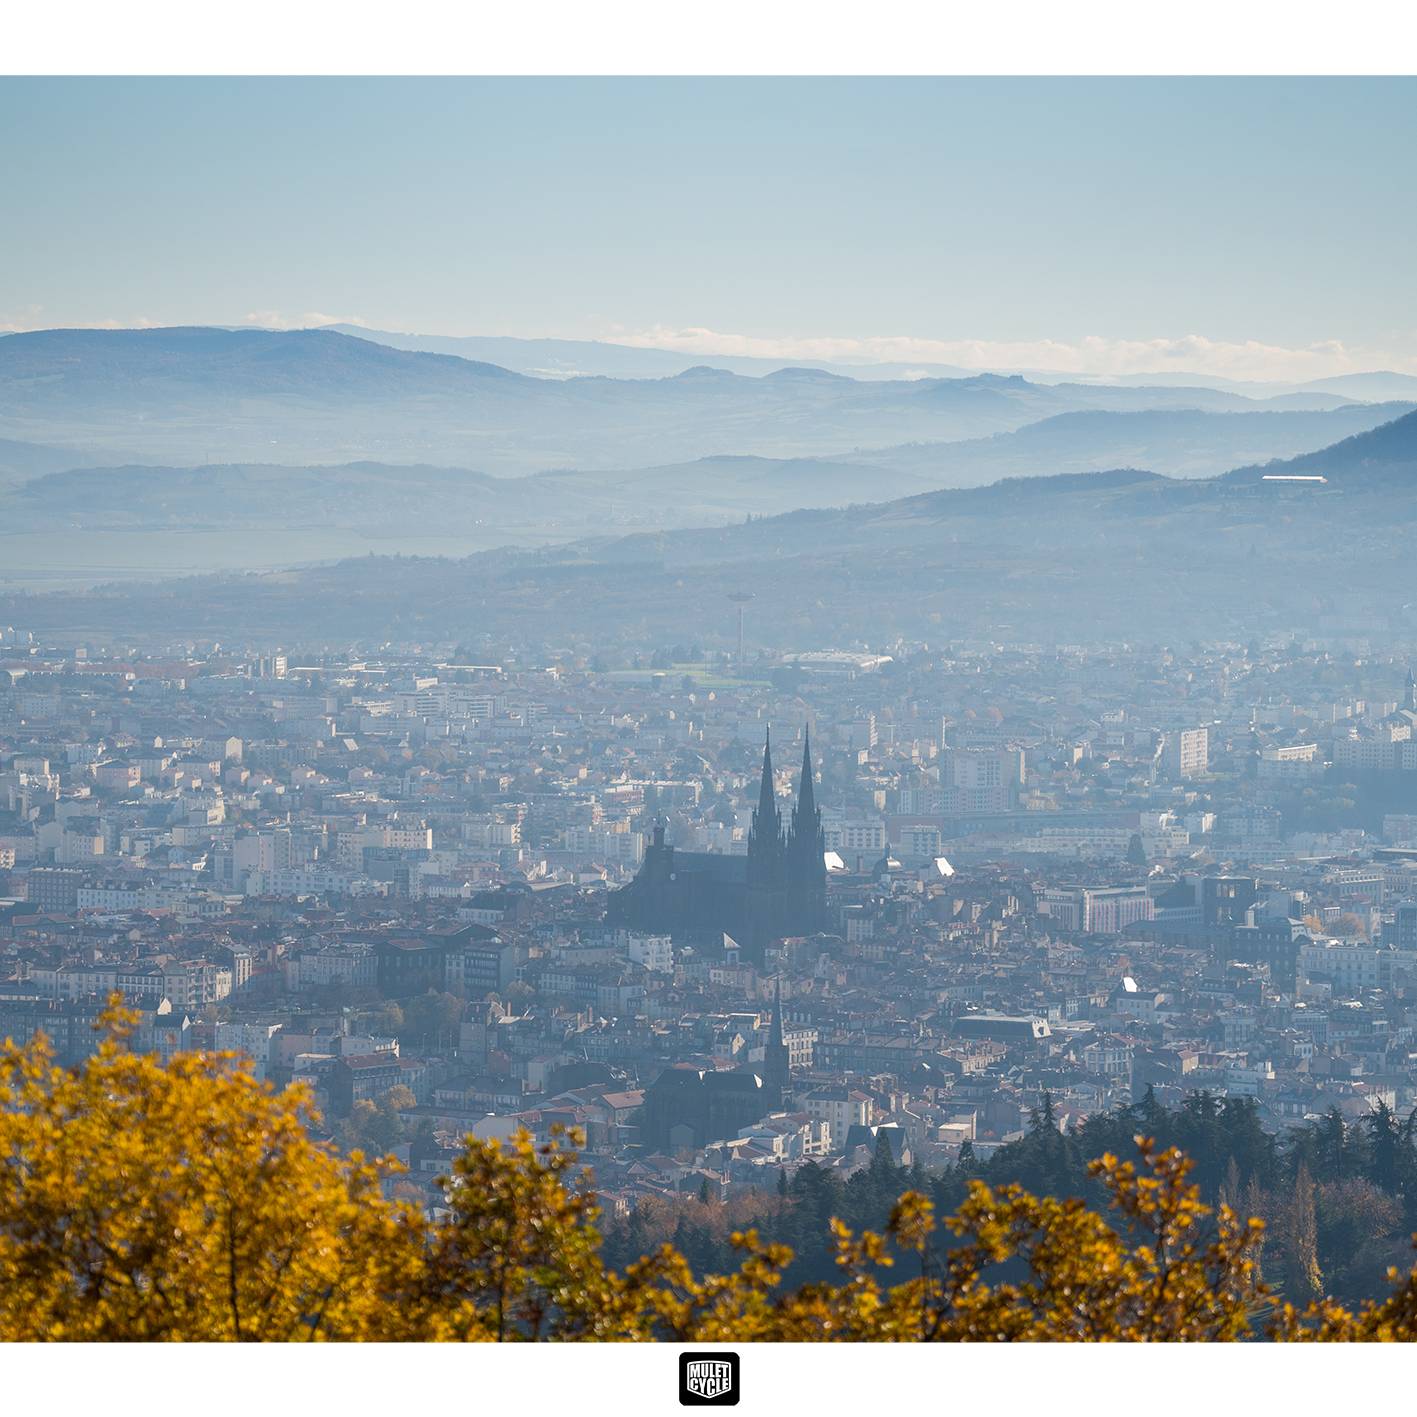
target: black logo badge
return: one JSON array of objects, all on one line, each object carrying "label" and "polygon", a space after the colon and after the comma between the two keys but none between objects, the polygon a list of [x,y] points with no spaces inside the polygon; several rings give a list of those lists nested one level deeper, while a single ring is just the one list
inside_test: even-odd
[{"label": "black logo badge", "polygon": [[680,1401],[682,1405],[736,1405],[739,1399],[739,1355],[729,1352],[680,1353],[679,1361],[680,1385]]}]

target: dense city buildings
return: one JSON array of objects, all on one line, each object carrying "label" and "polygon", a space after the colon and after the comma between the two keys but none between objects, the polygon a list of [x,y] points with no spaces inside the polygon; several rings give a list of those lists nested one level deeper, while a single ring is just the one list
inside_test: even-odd
[{"label": "dense city buildings", "polygon": [[1197,1091],[1251,1099],[1276,1134],[1336,1109],[1349,1120],[1417,1104],[1417,762],[1406,761],[1414,689],[1403,656],[1299,641],[1166,648],[947,641],[731,655],[680,645],[615,656],[578,644],[409,643],[341,648],[98,639],[57,643],[15,626],[0,637],[0,1036],[49,1035],[61,1060],[77,1061],[95,1046],[94,1024],[115,992],[136,1011],[135,1044],[167,1058],[187,1049],[241,1053],[264,1080],[308,1084],[336,1141],[393,1144],[426,1194],[461,1138],[580,1126],[608,1206],[625,1215],[646,1195],[768,1190],[806,1163],[852,1173],[878,1152],[930,1169],[969,1154],[984,1159],[1022,1133],[1045,1100],[1062,1128],[1150,1095],[1168,1106]]}]

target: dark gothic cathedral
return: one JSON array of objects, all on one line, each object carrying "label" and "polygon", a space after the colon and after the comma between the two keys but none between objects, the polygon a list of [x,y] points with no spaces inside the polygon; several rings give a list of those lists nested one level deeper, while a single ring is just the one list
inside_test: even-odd
[{"label": "dark gothic cathedral", "polygon": [[680,851],[665,842],[663,826],[658,824],[642,865],[633,882],[610,895],[608,922],[653,933],[667,933],[686,941],[714,941],[726,933],[740,945],[746,958],[761,964],[766,946],[783,937],[809,934],[825,928],[826,871],[821,813],[815,802],[809,735],[805,739],[797,799],[789,820],[785,822],[774,792],[770,732],[764,750],[759,801],[752,817],[746,856]]}]

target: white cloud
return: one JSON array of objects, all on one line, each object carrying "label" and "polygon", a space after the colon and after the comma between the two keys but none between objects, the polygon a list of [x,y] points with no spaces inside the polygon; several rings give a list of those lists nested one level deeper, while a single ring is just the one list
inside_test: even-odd
[{"label": "white cloud", "polygon": [[291,316],[279,311],[265,310],[248,312],[242,323],[277,330],[306,329],[335,324],[353,325],[366,328],[368,321],[354,315],[334,315],[316,311],[311,311]]},{"label": "white cloud", "polygon": [[42,318],[44,306],[32,305],[10,314],[0,314],[0,333],[19,333],[58,328],[111,330],[161,328],[164,322],[145,317],[124,319],[108,318],[100,320],[68,321]]},{"label": "white cloud", "polygon": [[646,330],[617,330],[606,337],[620,343],[711,356],[747,356],[844,364],[895,363],[946,364],[981,370],[1048,370],[1090,377],[1109,377],[1174,370],[1242,380],[1303,380],[1378,368],[1417,371],[1417,356],[1345,345],[1341,340],[1328,340],[1305,346],[1289,347],[1254,340],[1239,342],[1214,340],[1201,335],[1130,340],[1091,336],[1075,341],[1048,339],[1005,341],[974,339],[933,339],[908,336],[847,337],[768,337],[726,333],[699,327],[680,328],[656,326]]},{"label": "white cloud", "polygon": [[0,332],[7,333],[23,332],[42,327],[41,318],[44,307],[38,304],[32,304],[15,311],[0,313]]},{"label": "white cloud", "polygon": [[[911,377],[927,375],[929,365],[949,365],[971,370],[1040,371],[1102,379],[1153,373],[1196,374],[1240,380],[1297,382],[1344,373],[1386,369],[1417,373],[1417,330],[1392,333],[1386,347],[1360,346],[1333,339],[1291,347],[1257,340],[1224,341],[1197,334],[1136,339],[1089,336],[1072,341],[1047,338],[1008,341],[960,338],[945,339],[903,335],[859,336],[748,335],[695,326],[631,328],[611,323],[601,337],[617,343],[702,356],[751,356],[781,361],[846,365],[905,364]],[[0,313],[0,334],[64,326],[103,329],[145,329],[173,323],[146,318],[63,321],[37,303]],[[240,323],[275,330],[307,329],[334,324],[369,327],[364,317],[313,311],[294,313],[266,309],[249,311]],[[566,377],[564,371],[543,371],[549,376]]]}]

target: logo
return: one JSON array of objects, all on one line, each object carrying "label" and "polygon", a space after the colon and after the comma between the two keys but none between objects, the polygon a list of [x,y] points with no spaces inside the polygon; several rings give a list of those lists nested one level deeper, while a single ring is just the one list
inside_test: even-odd
[{"label": "logo", "polygon": [[714,1353],[682,1353],[679,1360],[680,1382],[680,1402],[684,1405],[736,1405],[739,1397],[739,1356],[735,1353],[718,1352]]}]

